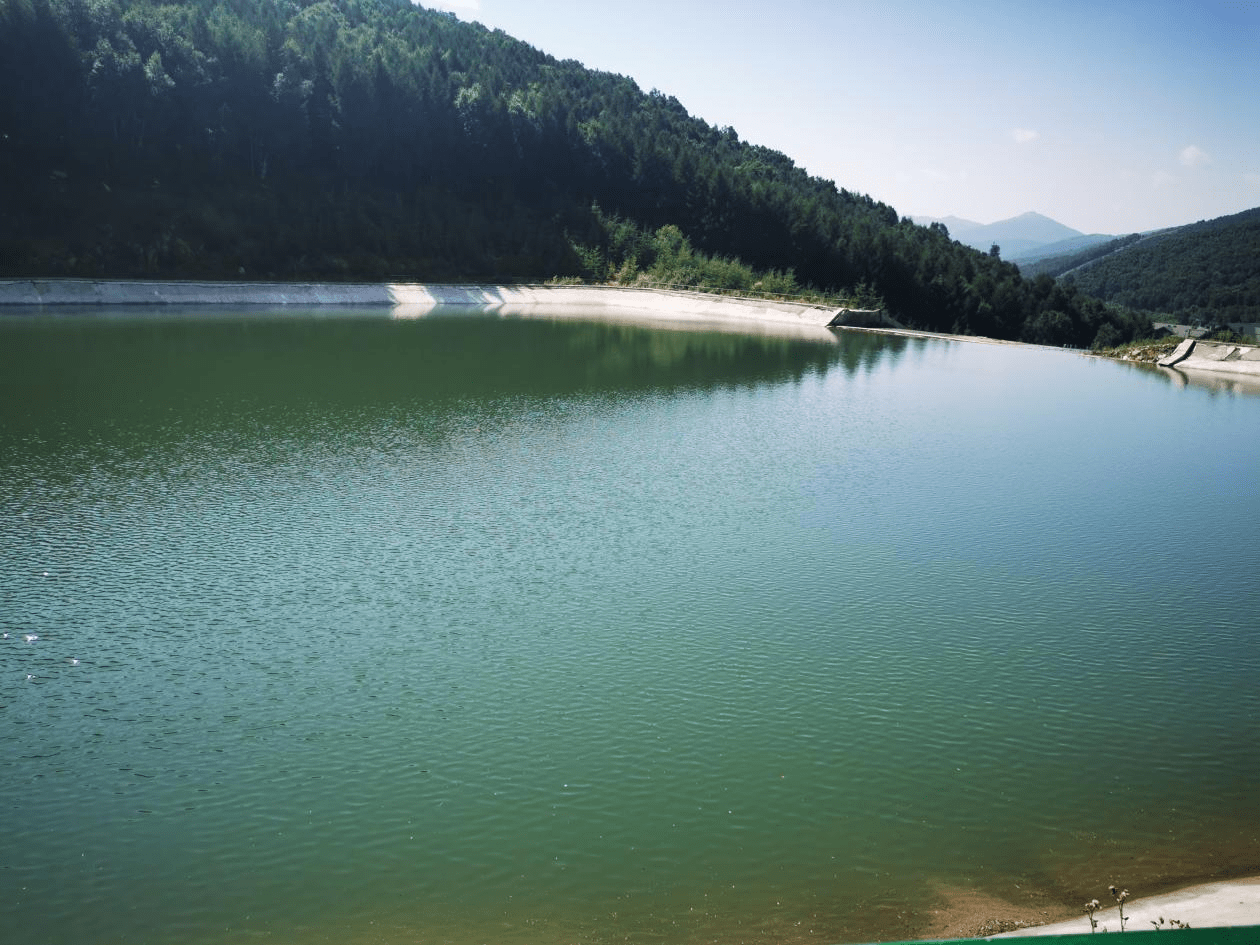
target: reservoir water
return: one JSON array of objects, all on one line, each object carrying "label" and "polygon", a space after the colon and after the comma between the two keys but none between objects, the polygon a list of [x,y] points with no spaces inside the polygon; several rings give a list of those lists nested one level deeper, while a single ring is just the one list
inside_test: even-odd
[{"label": "reservoir water", "polygon": [[586,321],[456,316],[398,320],[376,312],[42,313],[0,317],[0,662],[0,928],[14,945],[781,941],[848,942],[926,934],[962,893],[1053,912],[1102,895],[1114,881],[1143,896],[1194,879],[1260,873],[1256,794],[1260,772],[1260,395],[1171,382],[1169,374],[1053,350],[848,333],[812,340]]}]

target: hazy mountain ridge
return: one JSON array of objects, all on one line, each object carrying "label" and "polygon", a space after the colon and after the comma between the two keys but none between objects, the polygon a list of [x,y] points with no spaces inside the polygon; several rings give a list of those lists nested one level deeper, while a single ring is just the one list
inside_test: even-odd
[{"label": "hazy mountain ridge", "polygon": [[1023,252],[1042,246],[1068,239],[1076,238],[1085,235],[1080,232],[1038,213],[1030,211],[1010,219],[1000,221],[967,231],[960,240],[966,244],[983,251],[996,244],[1000,247],[1004,258],[1011,259]]},{"label": "hazy mountain ridge", "polygon": [[984,224],[952,215],[940,218],[917,215],[912,217],[914,222],[923,226],[929,226],[933,224],[940,224],[946,226],[952,238],[959,239],[962,234],[981,228]]},{"label": "hazy mountain ridge", "polygon": [[1082,235],[1034,247],[1015,254],[1002,253],[1007,259],[1020,265],[1022,272],[1031,275],[1036,275],[1036,271],[1028,272],[1028,264],[1050,257],[1055,257],[1087,251],[1091,248],[1114,241],[1117,237],[1105,234],[1082,234]]},{"label": "hazy mountain ridge", "polygon": [[[1156,315],[1197,321],[1248,322],[1260,320],[1260,220],[1260,209],[1175,227],[1121,236],[1082,234],[1033,211],[985,226],[956,216],[941,218],[915,217],[922,225],[941,224],[947,226],[952,238],[982,251],[997,243],[1003,258],[1018,264],[1024,277],[1050,276],[1089,295]],[[1049,242],[1038,241],[1065,233],[1072,234]]]},{"label": "hazy mountain ridge", "polygon": [[986,252],[994,245],[998,245],[1003,258],[1017,262],[1044,254],[1066,252],[1109,240],[1114,237],[1100,234],[1087,235],[1035,211],[1029,211],[1014,217],[989,224],[982,224],[954,216],[942,218],[914,217],[915,221],[923,225],[938,223],[947,226],[951,237],[968,246]]}]

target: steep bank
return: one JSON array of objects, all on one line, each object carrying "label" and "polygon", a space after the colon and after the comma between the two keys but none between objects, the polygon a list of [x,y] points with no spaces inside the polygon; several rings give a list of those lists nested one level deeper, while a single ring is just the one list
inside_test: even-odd
[{"label": "steep bank", "polygon": [[[388,307],[397,317],[419,317],[443,309],[474,308],[506,315],[559,315],[597,312],[605,317],[633,317],[668,324],[701,323],[730,330],[768,330],[824,338],[828,326],[928,337],[1007,344],[982,336],[954,336],[904,330],[881,311],[857,311],[800,303],[715,295],[697,292],[612,286],[383,283],[305,283],[43,279],[0,280],[0,311],[20,307],[105,306],[309,306]],[[1190,374],[1230,375],[1245,382],[1260,380],[1260,347],[1198,341],[1180,347],[1175,359],[1163,358],[1160,367]],[[1168,352],[1152,348],[1149,356],[1121,356],[1122,360],[1158,360]]]}]

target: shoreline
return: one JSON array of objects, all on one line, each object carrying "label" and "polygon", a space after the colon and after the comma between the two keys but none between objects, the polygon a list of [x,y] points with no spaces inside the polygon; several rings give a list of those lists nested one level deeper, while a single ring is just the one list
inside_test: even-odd
[{"label": "shoreline", "polygon": [[[1120,926],[1119,909],[1116,905],[1100,908],[1094,915],[1098,933],[1112,931],[1152,931],[1156,922],[1163,922],[1158,928],[1169,930],[1172,919],[1195,928],[1260,927],[1260,875],[1232,880],[1202,883],[1126,902],[1124,930]],[[994,939],[1056,935],[1091,934],[1089,920],[1082,909],[1076,918],[1054,921],[1044,925],[1028,926],[988,937]]]},{"label": "shoreline", "polygon": [[828,327],[849,310],[816,304],[768,300],[677,290],[613,286],[545,285],[435,284],[392,282],[366,283],[297,283],[56,279],[0,279],[0,311],[19,309],[66,310],[140,308],[158,310],[165,308],[328,308],[379,310],[392,318],[407,319],[464,311],[526,317],[565,317],[597,315],[610,320],[625,320],[665,329],[697,328],[733,333],[749,333],[834,343],[837,337]]},{"label": "shoreline", "polygon": [[[1039,883],[1027,877],[994,883],[977,884],[970,880],[935,881],[929,903],[918,912],[919,924],[912,934],[891,927],[892,938],[904,941],[950,941],[1091,934],[1084,895],[1098,899],[1099,906],[1094,915],[1097,933],[1120,931],[1119,909],[1109,892],[1106,881],[1093,879],[1108,874],[1106,866],[1087,869],[1090,880],[1083,884],[1078,881]],[[1260,928],[1260,878],[1253,865],[1244,869],[1199,872],[1190,867],[1180,881],[1161,880],[1157,875],[1129,876],[1135,882],[1120,887],[1141,892],[1125,901],[1125,930],[1152,932],[1161,918],[1163,930],[1175,929],[1172,919],[1196,929],[1221,928]],[[1073,895],[1067,891],[1074,888],[1091,890]]]},{"label": "shoreline", "polygon": [[441,307],[474,307],[492,310],[539,306],[611,308],[696,316],[715,315],[825,327],[844,310],[816,304],[758,299],[670,289],[606,286],[533,284],[507,285],[469,283],[439,284],[397,282],[347,283],[301,283],[180,281],[176,280],[0,279],[0,306],[174,306],[183,305],[344,306],[400,308],[414,315]]},{"label": "shoreline", "polygon": [[1210,371],[1225,374],[1234,374],[1260,378],[1260,347],[1239,343],[1211,342],[1186,338],[1181,342],[1173,353],[1157,362],[1161,368],[1173,370]]},{"label": "shoreline", "polygon": [[[784,331],[825,340],[831,328],[922,338],[1041,348],[1125,361],[1075,348],[1066,349],[974,335],[958,335],[906,329],[881,312],[858,311],[815,304],[715,295],[694,291],[602,285],[495,284],[433,284],[404,282],[292,283],[244,281],[220,282],[205,281],[30,278],[0,280],[0,310],[17,307],[260,306],[335,306],[390,309],[396,317],[422,317],[439,309],[474,308],[507,315],[570,314],[594,309],[605,315],[645,318],[668,325],[700,323],[725,330]],[[1260,347],[1198,342],[1174,361],[1159,366],[1179,381],[1260,383]]]},{"label": "shoreline", "polygon": [[884,327],[841,326],[846,330],[874,332],[905,337],[943,339],[953,341],[1038,348],[1049,351],[1062,351],[1123,364],[1140,364],[1169,378],[1180,387],[1192,385],[1219,390],[1260,393],[1260,347],[1243,344],[1197,341],[1184,356],[1171,363],[1146,362],[1077,348],[1062,348],[979,336],[946,334]]}]

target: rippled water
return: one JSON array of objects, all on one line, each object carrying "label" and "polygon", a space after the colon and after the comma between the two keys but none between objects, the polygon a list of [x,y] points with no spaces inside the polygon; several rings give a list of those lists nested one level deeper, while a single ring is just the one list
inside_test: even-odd
[{"label": "rippled water", "polygon": [[1260,397],[1169,384],[1164,375],[1057,351],[844,334],[829,343],[584,322],[452,317],[395,322],[370,313],[263,313],[216,316],[123,313],[0,318],[0,802],[0,923],[13,943],[549,941],[857,941],[922,932],[944,888],[963,886],[1010,898],[1016,885],[1071,904],[1117,880],[1145,887],[1260,867],[1253,796],[1260,777],[1260,473]]}]

